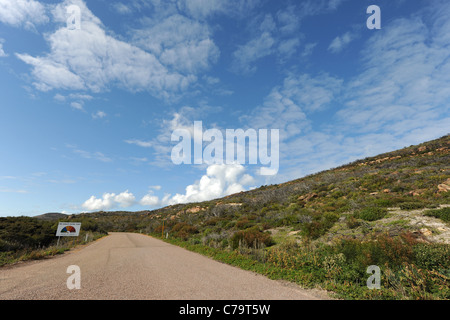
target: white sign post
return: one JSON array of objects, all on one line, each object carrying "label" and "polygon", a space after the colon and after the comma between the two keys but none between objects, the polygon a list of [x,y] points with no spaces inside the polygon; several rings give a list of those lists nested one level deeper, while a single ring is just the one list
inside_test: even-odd
[{"label": "white sign post", "polygon": [[59,222],[58,228],[57,229],[56,236],[58,236],[58,240],[57,244],[59,247],[59,241],[61,236],[69,236],[74,237],[79,236],[79,234],[81,227],[81,223],[77,222]]}]

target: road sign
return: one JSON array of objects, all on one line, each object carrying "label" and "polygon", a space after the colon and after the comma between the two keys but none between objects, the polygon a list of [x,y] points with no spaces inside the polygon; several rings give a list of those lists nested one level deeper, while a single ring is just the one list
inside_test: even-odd
[{"label": "road sign", "polygon": [[79,234],[81,227],[81,223],[77,222],[59,222],[59,224],[57,230],[56,236],[60,237],[61,236],[79,236]]}]

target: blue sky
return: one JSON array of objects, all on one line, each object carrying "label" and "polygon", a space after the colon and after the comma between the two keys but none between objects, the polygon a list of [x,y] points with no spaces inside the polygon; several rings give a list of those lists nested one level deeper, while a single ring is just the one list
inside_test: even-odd
[{"label": "blue sky", "polygon": [[[136,210],[152,209],[172,204],[208,200],[267,184],[284,182],[359,159],[437,138],[450,132],[450,5],[449,1],[341,0],[272,1],[266,0],[130,0],[126,1],[86,0],[47,1],[27,0],[0,0],[0,216],[35,215],[47,212],[75,213],[102,210]],[[275,175],[259,175],[261,164],[173,164],[170,152],[176,144],[170,138],[175,129],[193,130],[194,121],[202,121],[203,129],[278,129],[280,134],[279,169]],[[368,29],[366,8],[377,4],[381,10],[381,29]],[[73,30],[68,22],[70,4],[80,8],[80,28]]]}]

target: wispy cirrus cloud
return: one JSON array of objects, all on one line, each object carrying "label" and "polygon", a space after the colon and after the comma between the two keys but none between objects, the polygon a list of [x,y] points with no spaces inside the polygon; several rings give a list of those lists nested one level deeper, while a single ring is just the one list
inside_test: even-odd
[{"label": "wispy cirrus cloud", "polygon": [[355,32],[348,31],[342,35],[335,38],[334,39],[330,44],[328,48],[328,50],[332,52],[333,53],[339,53],[343,50],[353,41],[360,36]]},{"label": "wispy cirrus cloud", "polygon": [[149,148],[153,146],[155,144],[151,141],[145,141],[137,139],[130,139],[128,140],[124,140],[125,143],[139,146],[140,147]]},{"label": "wispy cirrus cloud", "polygon": [[[297,4],[293,4],[284,9],[280,10],[275,14],[267,14],[258,16],[249,23],[250,39],[246,43],[239,45],[233,53],[233,60],[231,68],[234,72],[241,74],[253,74],[257,69],[257,62],[264,58],[271,56],[276,57],[279,63],[283,63],[296,54],[300,49],[305,35],[300,31],[300,27],[303,20],[308,17],[330,12],[335,10],[346,0],[323,0],[321,1],[304,1]],[[309,52],[313,49],[314,45],[308,44],[304,49],[304,56],[307,56]]]},{"label": "wispy cirrus cloud", "polygon": [[9,54],[6,54],[3,48],[4,39],[0,38],[0,58],[5,57],[9,56],[7,55]]},{"label": "wispy cirrus cloud", "polygon": [[172,70],[186,74],[193,74],[206,69],[218,59],[220,52],[211,37],[211,32],[207,24],[196,21],[177,13],[164,18],[150,18],[142,19],[143,25],[138,29],[133,30],[133,43],[139,47],[153,54],[164,65]]},{"label": "wispy cirrus cloud", "polygon": [[25,194],[29,193],[29,191],[22,189],[16,189],[4,188],[0,187],[0,193],[12,193]]},{"label": "wispy cirrus cloud", "polygon": [[77,146],[68,144],[65,146],[70,149],[73,153],[82,157],[83,158],[87,159],[91,159],[107,163],[108,162],[112,162],[113,160],[112,159],[101,152],[97,151],[96,152],[92,152],[80,149]]},{"label": "wispy cirrus cloud", "polygon": [[312,124],[308,115],[330,108],[340,94],[343,88],[343,80],[325,73],[315,76],[307,74],[295,75],[292,74],[286,77],[282,85],[275,87],[265,99],[262,105],[255,108],[251,114],[241,117],[241,122],[245,122],[249,127],[256,128],[275,128],[280,130],[280,139],[285,140],[291,138],[311,129]]}]

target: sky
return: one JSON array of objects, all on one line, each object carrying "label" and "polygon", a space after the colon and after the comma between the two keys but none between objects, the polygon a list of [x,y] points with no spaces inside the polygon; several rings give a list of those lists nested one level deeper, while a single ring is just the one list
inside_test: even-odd
[{"label": "sky", "polygon": [[[284,1],[262,0],[67,0],[63,1],[0,0],[0,216],[33,216],[48,212],[75,213],[97,211],[129,211],[150,210],[174,204],[209,200],[267,185],[285,182],[360,159],[441,137],[450,132],[450,2],[443,0],[321,0]],[[234,145],[237,154],[244,154],[244,161],[225,161],[227,153],[212,142],[229,142],[227,131],[257,133],[256,151],[242,141]],[[276,166],[264,174],[264,150]],[[185,163],[173,161],[178,147],[182,147]],[[212,150],[216,162],[206,161],[206,150]],[[380,11],[366,10],[375,4]],[[179,131],[190,135],[175,135]]]}]

